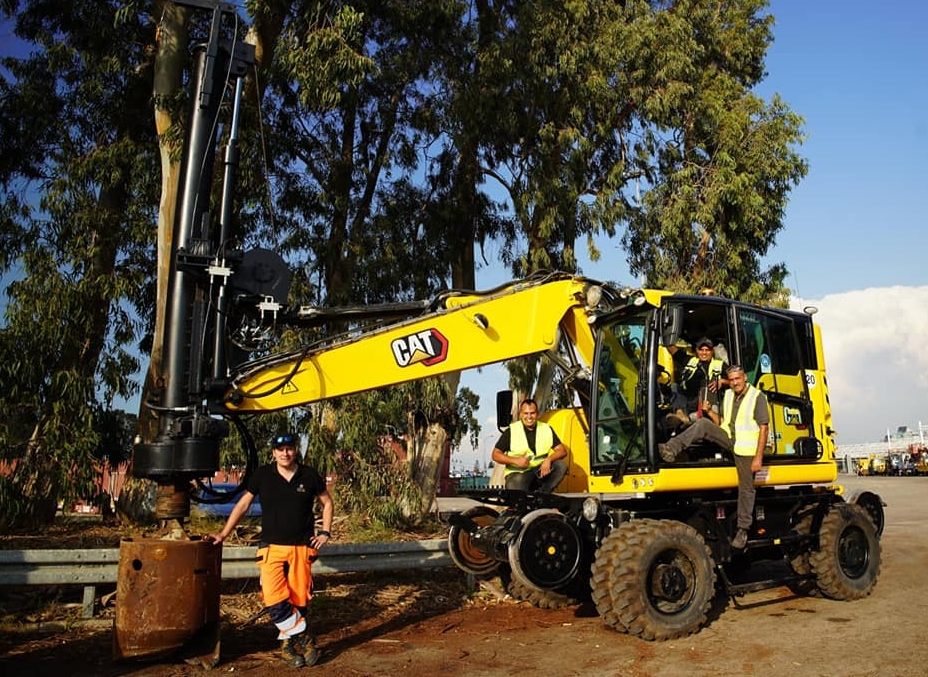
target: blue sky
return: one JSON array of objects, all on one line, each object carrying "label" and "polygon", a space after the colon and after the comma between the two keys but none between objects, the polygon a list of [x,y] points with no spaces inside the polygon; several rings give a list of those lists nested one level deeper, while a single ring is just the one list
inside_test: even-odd
[{"label": "blue sky", "polygon": [[[775,92],[805,120],[806,141],[799,151],[809,162],[809,174],[791,194],[782,230],[767,259],[786,263],[791,272],[786,283],[793,291],[797,307],[811,302],[821,310],[816,317],[823,330],[831,398],[839,445],[877,441],[890,427],[928,425],[928,133],[928,4],[914,0],[890,2],[773,0],[769,12],[775,16],[774,40],[766,59],[768,76],[756,92],[768,100]],[[494,391],[506,385],[507,374],[500,366],[465,374],[464,382],[481,395],[481,432],[477,452],[466,449],[454,455],[462,468],[472,468],[476,457],[482,464],[495,438]],[[606,247],[603,264],[584,265],[584,273],[592,277],[632,283],[621,250]],[[501,280],[494,269],[478,273],[478,287],[487,288]]]},{"label": "blue sky", "polygon": [[785,261],[794,273],[788,283],[800,295],[811,297],[875,286],[922,285],[928,282],[926,267],[928,235],[928,182],[925,169],[928,138],[928,5],[914,0],[881,3],[777,0],[770,5],[776,19],[775,40],[767,59],[768,78],[758,92],[765,97],[775,91],[806,119],[807,140],[801,151],[810,163],[809,175],[792,193],[782,234],[772,258]]}]

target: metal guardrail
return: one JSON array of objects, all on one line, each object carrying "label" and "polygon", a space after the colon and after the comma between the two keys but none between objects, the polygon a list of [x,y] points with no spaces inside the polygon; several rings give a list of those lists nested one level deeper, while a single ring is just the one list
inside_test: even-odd
[{"label": "metal guardrail", "polygon": [[[103,549],[58,550],[50,549],[20,550],[0,550],[0,585],[84,585],[83,618],[92,618],[95,595],[95,586],[99,584],[116,583],[119,559],[119,548]],[[400,570],[451,567],[453,564],[444,539],[433,540],[362,544],[327,545],[313,565],[313,574]],[[255,563],[257,547],[223,546],[222,579],[258,578],[258,569]]]}]

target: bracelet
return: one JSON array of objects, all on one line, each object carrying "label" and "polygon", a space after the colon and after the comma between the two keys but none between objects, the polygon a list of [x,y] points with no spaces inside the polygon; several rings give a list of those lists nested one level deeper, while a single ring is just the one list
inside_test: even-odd
[{"label": "bracelet", "polygon": [[318,536],[324,536],[331,539],[331,535],[329,531],[325,530],[319,530],[317,533]]}]

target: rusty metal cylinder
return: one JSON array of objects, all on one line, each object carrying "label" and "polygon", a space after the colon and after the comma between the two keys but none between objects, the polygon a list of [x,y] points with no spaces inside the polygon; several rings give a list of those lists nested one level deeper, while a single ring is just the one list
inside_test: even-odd
[{"label": "rusty metal cylinder", "polygon": [[165,483],[159,483],[157,488],[155,514],[158,519],[184,519],[190,515],[190,482],[176,481]]},{"label": "rusty metal cylinder", "polygon": [[125,539],[120,545],[113,644],[113,659],[156,659],[176,654],[189,661],[197,660],[207,667],[217,664],[219,656],[219,611],[222,547],[201,540]]}]

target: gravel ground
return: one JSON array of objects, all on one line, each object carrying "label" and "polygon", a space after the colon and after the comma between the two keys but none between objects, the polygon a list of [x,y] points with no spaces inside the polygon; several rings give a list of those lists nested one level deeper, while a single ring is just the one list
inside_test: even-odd
[{"label": "gravel ground", "polygon": [[[794,595],[788,588],[777,588],[718,602],[707,626],[693,636],[668,642],[647,642],[612,631],[585,605],[545,611],[507,597],[492,580],[475,592],[468,590],[463,576],[456,570],[395,574],[386,579],[372,575],[321,576],[311,621],[322,652],[319,665],[299,671],[280,662],[275,634],[265,619],[246,626],[240,624],[261,606],[253,581],[226,588],[222,597],[222,646],[220,663],[211,672],[264,675],[271,669],[277,674],[354,675],[445,674],[483,676],[540,674],[648,677],[839,675],[846,677],[924,677],[923,626],[928,610],[928,534],[924,517],[928,477],[840,477],[846,487],[874,489],[887,502],[881,577],[871,597],[849,603]],[[0,641],[0,673],[12,676],[170,677],[205,674],[204,668],[178,662],[114,663],[111,658],[112,623],[104,617],[93,624],[69,623],[56,612],[31,610],[28,618],[11,619],[9,610],[16,605],[15,595],[27,592],[0,588],[0,605],[7,615]],[[11,631],[16,623],[55,621],[57,632]],[[47,594],[58,602],[67,600],[51,591]]]}]

